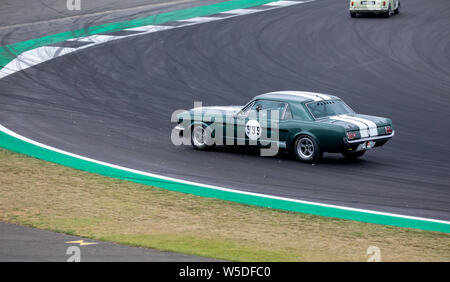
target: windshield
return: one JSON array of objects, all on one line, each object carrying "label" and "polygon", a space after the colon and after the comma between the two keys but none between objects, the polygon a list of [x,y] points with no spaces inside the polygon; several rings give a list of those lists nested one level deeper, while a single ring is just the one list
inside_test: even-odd
[{"label": "windshield", "polygon": [[244,107],[244,108],[240,110],[237,114],[238,117],[246,117],[249,113],[251,109],[255,102],[256,101],[252,101],[250,102],[245,106]]},{"label": "windshield", "polygon": [[315,119],[318,119],[331,116],[346,114],[353,113],[353,112],[350,107],[349,107],[341,100],[332,100],[328,101],[322,101],[309,103],[306,105],[311,113]]}]

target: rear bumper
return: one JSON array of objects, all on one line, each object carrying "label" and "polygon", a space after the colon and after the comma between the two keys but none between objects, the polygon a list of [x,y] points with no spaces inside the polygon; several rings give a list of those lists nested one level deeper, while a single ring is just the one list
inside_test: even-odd
[{"label": "rear bumper", "polygon": [[371,137],[363,138],[355,140],[349,140],[346,138],[344,138],[344,143],[349,147],[356,147],[360,144],[365,143],[363,142],[373,141],[379,144],[385,145],[383,144],[390,139],[395,135],[395,131],[392,131],[392,133],[388,135],[384,135]]},{"label": "rear bumper", "polygon": [[387,8],[386,10],[351,10],[349,11],[353,13],[368,14],[382,14],[387,12]]},{"label": "rear bumper", "polygon": [[349,140],[346,138],[344,138],[344,143],[346,143],[348,145],[356,145],[369,141],[375,141],[377,142],[386,141],[393,137],[395,135],[395,131],[391,131],[393,132],[389,135],[374,136],[374,137],[363,138],[355,140]]},{"label": "rear bumper", "polygon": [[384,13],[388,11],[388,6],[379,6],[373,5],[375,6],[356,6],[350,7],[350,11],[352,12],[361,13]]},{"label": "rear bumper", "polygon": [[395,131],[394,131],[389,135],[376,136],[354,140],[349,140],[346,138],[344,138],[344,143],[345,145],[343,151],[345,152],[352,151],[354,152],[366,150],[376,147],[380,147],[382,146],[390,139],[395,135]]}]

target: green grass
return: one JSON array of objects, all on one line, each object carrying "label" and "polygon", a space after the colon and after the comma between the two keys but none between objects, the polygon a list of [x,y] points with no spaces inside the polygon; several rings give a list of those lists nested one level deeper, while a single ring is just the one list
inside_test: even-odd
[{"label": "green grass", "polygon": [[367,261],[366,249],[373,245],[381,248],[382,261],[450,261],[450,234],[379,225],[256,207],[214,199],[200,197],[110,178],[69,168],[0,149],[0,220],[64,233],[137,246],[236,261]]}]

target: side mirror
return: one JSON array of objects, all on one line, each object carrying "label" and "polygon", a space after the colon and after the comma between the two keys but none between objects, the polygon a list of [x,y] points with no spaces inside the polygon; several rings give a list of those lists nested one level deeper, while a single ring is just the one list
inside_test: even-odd
[{"label": "side mirror", "polygon": [[258,112],[262,110],[262,105],[258,105],[256,108],[257,113]]}]

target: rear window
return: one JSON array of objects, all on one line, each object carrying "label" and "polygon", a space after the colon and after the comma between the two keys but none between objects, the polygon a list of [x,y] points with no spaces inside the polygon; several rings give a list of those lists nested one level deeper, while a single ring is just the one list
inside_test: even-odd
[{"label": "rear window", "polygon": [[309,110],[315,119],[318,119],[326,117],[339,115],[353,113],[353,110],[349,107],[341,100],[335,100],[327,101],[329,100],[325,101],[313,102],[306,104],[306,105]]}]

